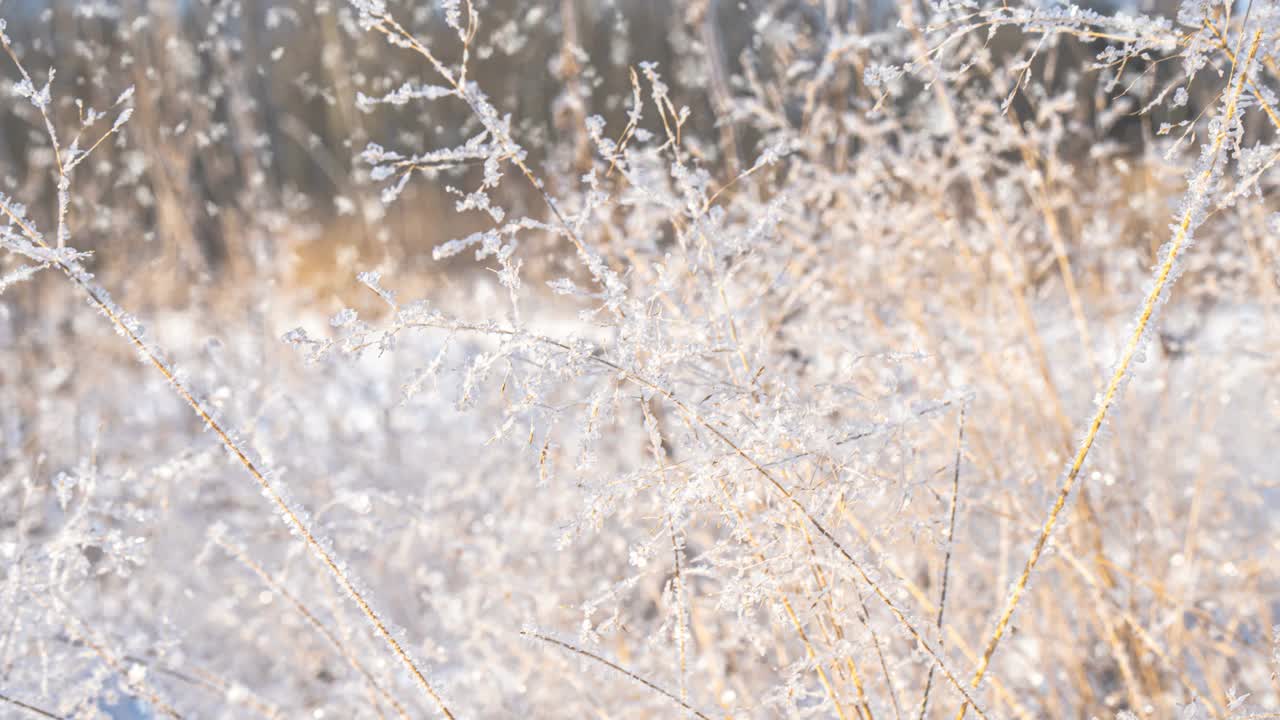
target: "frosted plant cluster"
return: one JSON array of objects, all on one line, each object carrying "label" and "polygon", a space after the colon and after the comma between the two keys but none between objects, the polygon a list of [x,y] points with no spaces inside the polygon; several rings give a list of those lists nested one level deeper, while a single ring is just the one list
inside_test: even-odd
[{"label": "frosted plant cluster", "polygon": [[194,0],[190,2],[0,2],[0,571],[0,718],[140,718],[1223,718],[1280,717],[1280,208],[1271,192],[1280,188],[1280,2],[1093,3],[878,0]]}]

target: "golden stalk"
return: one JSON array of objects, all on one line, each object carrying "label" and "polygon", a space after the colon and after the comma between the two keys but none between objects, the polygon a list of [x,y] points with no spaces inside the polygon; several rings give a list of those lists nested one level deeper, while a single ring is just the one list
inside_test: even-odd
[{"label": "golden stalk", "polygon": [[[991,659],[1005,633],[1033,572],[1065,506],[1094,441],[1140,347],[1148,324],[1173,274],[1174,268],[1186,244],[1199,202],[1207,191],[1215,169],[1217,158],[1227,137],[1229,127],[1236,114],[1240,94],[1245,84],[1249,66],[1255,57],[1262,35],[1262,31],[1255,31],[1246,61],[1237,71],[1238,75],[1224,110],[1222,125],[1213,141],[1206,168],[1190,183],[1185,210],[1164,258],[1157,270],[1152,288],[1144,300],[1139,318],[1125,345],[1119,362],[1103,393],[1098,406],[1023,569],[987,643],[986,648],[970,683],[970,688],[977,689],[986,673]],[[956,720],[964,719],[969,703],[966,698],[956,715]]]}]

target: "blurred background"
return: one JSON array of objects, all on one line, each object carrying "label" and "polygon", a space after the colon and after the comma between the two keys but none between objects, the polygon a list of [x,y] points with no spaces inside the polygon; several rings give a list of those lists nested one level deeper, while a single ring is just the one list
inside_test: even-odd
[{"label": "blurred background", "polygon": [[[358,95],[381,96],[405,83],[430,80],[430,68],[412,54],[393,53],[358,29],[352,9],[344,2],[215,1],[7,2],[2,7],[15,48],[39,79],[56,67],[57,118],[72,127],[77,108],[108,106],[129,84],[136,88],[136,110],[120,141],[112,141],[77,177],[78,246],[88,249],[111,246],[102,258],[131,268],[164,267],[144,283],[165,297],[186,292],[193,280],[223,280],[258,271],[282,272],[306,285],[331,283],[336,269],[345,283],[351,263],[393,259],[403,270],[426,270],[431,247],[479,227],[450,209],[455,199],[440,183],[410,183],[407,202],[384,208],[359,156],[372,139],[407,152],[454,146],[476,132],[475,120],[461,104],[410,102],[361,108]],[[729,171],[757,157],[764,132],[749,117],[757,89],[778,103],[784,121],[799,129],[804,97],[787,95],[785,72],[808,54],[817,62],[831,33],[853,31],[871,37],[898,26],[898,8],[886,0],[822,3],[793,0],[551,0],[525,2],[477,1],[485,30],[472,57],[472,77],[515,122],[518,136],[550,178],[569,176],[593,151],[581,130],[584,117],[601,114],[612,125],[624,119],[631,90],[629,68],[657,62],[676,106],[690,108],[686,135],[695,142],[730,135],[734,157],[726,157],[714,143],[702,145],[704,159]],[[1072,89],[1072,141],[1097,157],[1109,151],[1141,159],[1160,124],[1198,116],[1214,90],[1195,86],[1185,110],[1140,114],[1125,85],[1106,82],[1102,73],[1075,74],[1093,51],[1070,37],[1060,39],[1052,64],[1042,56],[1049,91]],[[3,190],[48,213],[52,207],[52,187],[45,176],[54,162],[39,114],[25,103],[12,103],[0,119]],[[403,23],[452,63],[459,51],[433,2],[408,6]],[[1176,2],[1094,3],[1101,13],[1144,11],[1174,17]],[[860,62],[837,68],[839,92],[866,93]],[[1020,46],[1019,32],[1007,27],[986,43],[996,59]],[[508,200],[536,214],[541,204],[524,185],[507,184]],[[482,172],[476,167],[446,172],[451,184],[464,186]],[[1154,83],[1179,69],[1152,67],[1144,81]],[[648,131],[662,130],[652,113],[643,121]],[[860,151],[856,141],[841,148],[850,159]]]}]

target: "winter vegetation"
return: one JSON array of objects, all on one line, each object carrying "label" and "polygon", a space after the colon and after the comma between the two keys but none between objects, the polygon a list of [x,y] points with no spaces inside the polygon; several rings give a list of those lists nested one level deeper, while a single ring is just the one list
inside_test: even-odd
[{"label": "winter vegetation", "polygon": [[1197,0],[1074,5],[1054,0],[0,0],[0,718],[813,718],[903,720],[986,718],[1280,718],[1280,66],[1280,2]]}]

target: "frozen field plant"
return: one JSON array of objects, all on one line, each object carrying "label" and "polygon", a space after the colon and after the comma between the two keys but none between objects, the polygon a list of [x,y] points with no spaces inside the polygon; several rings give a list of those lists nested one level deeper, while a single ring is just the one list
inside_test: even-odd
[{"label": "frozen field plant", "polygon": [[512,0],[0,0],[0,720],[346,719],[1280,720],[1280,0]]}]

